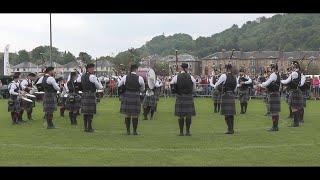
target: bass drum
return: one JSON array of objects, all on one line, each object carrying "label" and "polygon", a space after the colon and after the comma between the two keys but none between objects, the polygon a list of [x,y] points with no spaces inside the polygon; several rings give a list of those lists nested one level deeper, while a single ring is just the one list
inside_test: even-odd
[{"label": "bass drum", "polygon": [[154,89],[156,82],[156,75],[154,70],[150,68],[142,68],[137,71],[137,75],[138,75],[142,77],[143,77],[144,81],[148,86],[150,89]]}]

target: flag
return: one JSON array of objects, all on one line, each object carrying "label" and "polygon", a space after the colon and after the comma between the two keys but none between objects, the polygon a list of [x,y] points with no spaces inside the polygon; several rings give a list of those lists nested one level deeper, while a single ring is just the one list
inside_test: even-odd
[{"label": "flag", "polygon": [[10,75],[9,68],[10,68],[9,65],[9,44],[5,47],[4,54],[4,67],[3,72],[5,76],[9,76]]}]

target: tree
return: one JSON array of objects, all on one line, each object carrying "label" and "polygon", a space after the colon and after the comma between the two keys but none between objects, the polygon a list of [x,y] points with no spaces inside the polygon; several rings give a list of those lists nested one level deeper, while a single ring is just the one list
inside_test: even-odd
[{"label": "tree", "polygon": [[18,53],[18,64],[24,62],[30,62],[30,58],[29,53],[25,50],[20,50]]},{"label": "tree", "polygon": [[76,58],[72,53],[68,52],[66,52],[68,53],[64,52],[63,57],[63,63],[61,64],[67,64],[68,63],[76,60]]},{"label": "tree", "polygon": [[78,59],[79,57],[80,61],[81,59],[83,63],[87,64],[92,63],[92,55],[91,57],[88,53],[84,52],[80,52],[79,55]]}]

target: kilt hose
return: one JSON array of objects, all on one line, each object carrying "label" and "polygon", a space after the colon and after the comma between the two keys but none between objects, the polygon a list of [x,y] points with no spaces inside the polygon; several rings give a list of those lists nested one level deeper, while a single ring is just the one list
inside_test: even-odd
[{"label": "kilt hose", "polygon": [[175,116],[181,117],[188,116],[194,116],[196,115],[193,96],[192,94],[180,94],[182,95],[177,94],[176,96],[175,109]]},{"label": "kilt hose", "polygon": [[68,111],[73,112],[77,112],[81,107],[81,96],[75,93],[72,93],[71,95],[70,93],[66,99],[65,103],[65,107]]},{"label": "kilt hose", "polygon": [[157,101],[155,96],[153,95],[149,96],[145,95],[143,101],[143,108],[151,107],[151,110],[154,110],[156,105],[156,101]]},{"label": "kilt hose", "polygon": [[280,93],[278,92],[271,92],[269,95],[268,101],[269,105],[269,110],[271,114],[279,113],[281,110],[281,100]]},{"label": "kilt hose", "polygon": [[221,115],[234,115],[236,114],[235,101],[235,96],[233,92],[227,92],[223,94],[222,93],[221,102]]},{"label": "kilt hose", "polygon": [[44,94],[43,103],[43,112],[48,113],[52,113],[57,110],[57,100],[56,93],[46,93]]},{"label": "kilt hose", "polygon": [[88,92],[84,92],[83,94],[82,92],[81,101],[81,113],[84,114],[96,114],[96,106],[97,102],[96,100],[96,96],[95,92],[93,93]]},{"label": "kilt hose", "polygon": [[121,98],[121,100],[120,113],[124,114],[128,116],[139,116],[139,115],[141,111],[141,105],[140,94],[139,92],[127,91],[126,91]]},{"label": "kilt hose", "polygon": [[299,109],[303,108],[304,99],[302,93],[303,92],[299,89],[294,89],[296,90],[290,90],[289,100],[290,104],[289,104],[292,109]]},{"label": "kilt hose", "polygon": [[10,98],[8,102],[8,112],[20,112],[21,110],[21,104],[20,100],[16,97],[17,98]]},{"label": "kilt hose", "polygon": [[239,95],[239,99],[240,103],[245,103],[249,101],[249,96],[250,98],[249,93],[249,89],[244,89],[246,90],[240,90],[238,91]]},{"label": "kilt hose", "polygon": [[212,98],[215,104],[216,103],[220,103],[221,101],[221,92],[218,90],[214,89],[212,93]]}]

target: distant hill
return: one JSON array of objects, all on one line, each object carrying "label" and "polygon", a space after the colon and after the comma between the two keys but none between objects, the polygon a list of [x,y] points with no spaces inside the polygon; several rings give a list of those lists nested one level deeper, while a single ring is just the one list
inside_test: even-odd
[{"label": "distant hill", "polygon": [[169,36],[160,35],[153,38],[140,48],[136,49],[139,53],[138,54],[142,56],[157,54],[164,56],[175,53],[175,49],[179,49],[179,53],[188,53],[201,58],[215,52],[220,51],[223,49],[229,50],[233,49],[246,51],[269,50],[276,50],[291,51],[300,49],[303,50],[318,50],[320,47],[320,14],[279,14],[269,18],[262,17],[255,20],[246,22],[241,28],[235,25],[219,33],[214,34],[209,37],[200,37],[194,40],[187,34],[176,34]]}]

